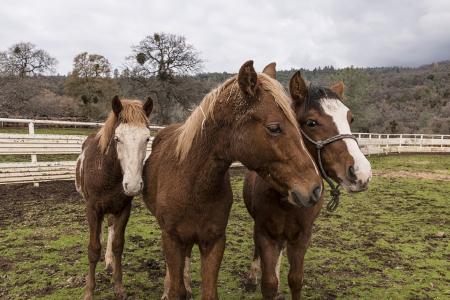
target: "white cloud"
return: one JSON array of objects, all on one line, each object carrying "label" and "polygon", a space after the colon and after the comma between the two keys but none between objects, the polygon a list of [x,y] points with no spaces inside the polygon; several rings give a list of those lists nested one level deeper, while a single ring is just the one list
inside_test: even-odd
[{"label": "white cloud", "polygon": [[399,65],[414,66],[450,58],[450,1],[443,0],[399,1],[360,1],[356,0],[328,1],[239,1],[235,0],[221,1],[124,1],[90,0],[65,1],[29,0],[17,1],[5,0],[0,5],[0,49],[5,49],[17,41],[30,41],[45,49],[59,60],[58,72],[65,73],[70,71],[73,57],[80,52],[85,51],[103,54],[117,67],[121,66],[125,56],[129,55],[131,45],[138,43],[145,35],[161,31],[185,35],[189,41],[199,50],[206,61],[204,71],[226,71],[235,72],[244,61],[252,58],[260,69],[269,62],[276,61],[279,67],[286,69],[304,67],[310,68],[332,64],[337,67],[352,65],[361,66],[376,66]]}]

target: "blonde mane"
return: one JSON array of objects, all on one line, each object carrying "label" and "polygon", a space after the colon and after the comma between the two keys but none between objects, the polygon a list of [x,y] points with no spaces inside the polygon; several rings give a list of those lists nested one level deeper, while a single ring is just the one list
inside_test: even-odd
[{"label": "blonde mane", "polygon": [[[176,153],[180,161],[184,160],[190,150],[195,137],[202,131],[205,122],[208,118],[214,120],[214,109],[216,104],[224,99],[226,101],[240,100],[242,96],[237,80],[237,74],[226,81],[221,85],[214,89],[205,96],[199,105],[191,114],[182,126],[177,129],[178,137],[176,149]],[[270,93],[273,97],[276,103],[281,109],[290,123],[298,129],[298,125],[291,106],[291,101],[282,85],[277,81],[261,72],[258,76],[258,83],[262,89]],[[228,94],[224,91],[228,89]]]},{"label": "blonde mane", "polygon": [[143,105],[141,101],[135,100],[123,99],[121,101],[122,105],[122,109],[120,113],[118,119],[113,111],[110,112],[104,124],[101,128],[97,133],[97,137],[99,141],[98,145],[102,153],[105,153],[107,149],[115,129],[117,123],[127,123],[135,126],[142,127],[148,126],[149,121],[143,109]]}]

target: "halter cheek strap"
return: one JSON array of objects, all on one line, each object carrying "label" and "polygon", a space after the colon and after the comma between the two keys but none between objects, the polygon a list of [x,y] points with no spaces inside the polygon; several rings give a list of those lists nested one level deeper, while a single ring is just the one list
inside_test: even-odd
[{"label": "halter cheek strap", "polygon": [[336,210],[339,204],[340,190],[339,191],[340,184],[335,185],[333,181],[327,174],[323,166],[321,154],[321,150],[327,145],[339,140],[347,138],[354,139],[357,143],[357,139],[351,134],[340,134],[336,135],[324,140],[315,141],[309,136],[300,128],[301,133],[303,137],[313,144],[314,144],[317,150],[317,159],[319,168],[322,176],[331,188],[330,193],[331,199],[327,205],[327,210],[331,212]]}]

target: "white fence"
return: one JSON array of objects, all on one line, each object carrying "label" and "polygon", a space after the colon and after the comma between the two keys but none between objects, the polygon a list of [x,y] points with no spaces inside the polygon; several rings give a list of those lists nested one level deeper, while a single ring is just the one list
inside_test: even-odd
[{"label": "white fence", "polygon": [[[75,176],[75,161],[37,161],[37,155],[67,154],[78,155],[81,151],[82,144],[87,136],[75,135],[59,135],[35,134],[35,124],[48,125],[87,127],[99,127],[104,123],[76,122],[46,120],[14,119],[0,118],[0,123],[23,123],[28,124],[28,134],[14,134],[0,133],[0,155],[30,155],[30,162],[16,162],[0,163],[0,184],[25,183],[33,183],[36,185],[40,182],[62,180],[73,180]],[[158,130],[165,127],[152,125],[150,130]],[[149,154],[151,150],[151,141],[147,149]]]},{"label": "white fence", "polygon": [[[35,134],[35,124],[64,126],[99,127],[103,123],[56,121],[21,119],[10,119],[0,118],[0,123],[27,123],[29,134],[14,134],[0,133],[0,155],[30,155],[30,162],[16,162],[0,163],[0,184],[25,183],[35,183],[47,181],[66,180],[74,180],[75,161],[37,161],[37,155],[71,154],[76,155],[81,152],[81,146],[86,136],[74,135],[57,135]],[[450,135],[408,134],[387,134],[365,133],[355,133],[362,150],[366,155],[397,153],[450,153]],[[164,128],[163,126],[151,126],[152,131]],[[149,142],[148,153],[152,150]]]}]

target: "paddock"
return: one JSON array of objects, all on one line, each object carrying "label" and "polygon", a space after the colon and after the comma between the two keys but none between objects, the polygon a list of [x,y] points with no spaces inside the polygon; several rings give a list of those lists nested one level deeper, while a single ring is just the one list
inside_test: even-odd
[{"label": "paddock", "polygon": [[[417,135],[413,137],[366,134],[357,134],[361,146],[378,152],[368,153],[374,172],[374,177],[368,192],[351,195],[344,193],[340,206],[333,214],[323,210],[316,222],[311,246],[306,254],[304,299],[445,299],[449,297],[450,266],[448,254],[450,213],[448,203],[450,188],[450,154],[441,154],[450,150],[448,136]],[[16,146],[10,147],[2,140],[0,160],[0,217],[0,298],[10,299],[65,299],[82,298],[87,264],[86,250],[88,237],[84,201],[75,190],[71,168],[87,129],[77,128],[69,132],[78,134],[61,134],[64,130],[40,129],[39,133],[50,134],[53,140],[66,141],[69,146],[49,147],[42,135],[28,132],[29,126],[25,119],[26,128],[16,129],[4,128],[0,135],[13,143],[23,143],[20,138],[29,138],[34,142],[32,152]],[[124,254],[124,282],[130,299],[159,299],[163,291],[164,263],[160,240],[160,231],[155,219],[144,206],[139,196],[134,202],[127,232]],[[237,166],[231,170],[234,202],[227,230],[227,244],[219,278],[219,295],[221,299],[260,299],[260,290],[248,291],[244,281],[252,259],[253,246],[252,233],[252,221],[245,208],[242,198],[243,167]],[[110,275],[105,272],[103,260],[97,269],[96,297],[100,299],[114,299]],[[194,248],[192,264],[192,285],[195,299],[199,299],[200,273],[198,248]],[[10,176],[5,166],[16,167],[21,164],[29,166],[16,173],[20,180],[5,182]],[[282,290],[287,293],[287,264],[283,264],[281,279]],[[57,166],[65,178],[52,177],[58,175],[48,171]],[[38,172],[47,173],[46,177],[35,177]],[[423,154],[402,154],[419,151]],[[71,151],[58,152],[55,148]],[[37,188],[31,183],[39,183]]]},{"label": "paddock", "polygon": [[[312,243],[306,257],[304,299],[374,299],[446,299],[450,292],[448,287],[450,266],[448,253],[450,216],[448,202],[450,190],[450,155],[391,155],[393,156],[370,156],[374,171],[373,183],[367,193],[351,195],[344,193],[340,206],[334,214],[323,210],[315,225]],[[86,255],[87,227],[84,214],[85,205],[71,181],[41,182],[39,189],[30,184],[0,185],[0,298],[26,299],[30,298],[57,299],[82,298],[87,261]],[[154,217],[149,214],[139,197],[134,202],[126,237],[124,256],[124,282],[131,299],[158,299],[163,292],[164,262],[160,242],[160,233]],[[260,299],[260,291],[246,291],[244,280],[252,259],[252,221],[245,209],[241,194],[243,178],[243,168],[232,170],[232,182],[235,202],[233,206],[227,231],[227,245],[219,279],[219,291],[221,299]],[[98,267],[98,283],[96,295],[99,299],[113,299],[110,277],[103,269],[104,261]],[[195,300],[199,295],[199,251],[194,247],[192,271]],[[288,292],[285,264],[282,273],[282,290]]]}]

